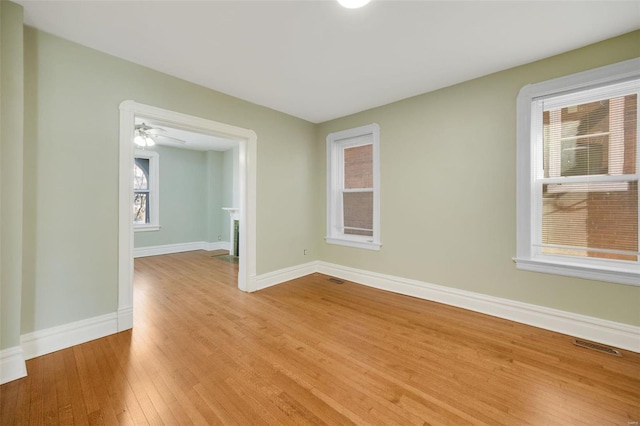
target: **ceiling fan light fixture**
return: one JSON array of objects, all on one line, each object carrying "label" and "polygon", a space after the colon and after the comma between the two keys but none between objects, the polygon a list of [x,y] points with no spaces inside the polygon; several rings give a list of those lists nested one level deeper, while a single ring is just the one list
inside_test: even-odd
[{"label": "ceiling fan light fixture", "polygon": [[[154,146],[158,143],[173,146],[183,144],[181,145],[187,144],[185,140],[177,138],[176,137],[158,133],[159,132],[167,132],[163,128],[146,125],[145,123],[135,124],[134,134],[134,138],[133,140],[135,144],[143,148]],[[157,143],[155,138],[161,138]]]},{"label": "ceiling fan light fixture", "polygon": [[340,5],[346,8],[353,9],[359,8],[364,6],[370,2],[370,0],[337,0]]}]

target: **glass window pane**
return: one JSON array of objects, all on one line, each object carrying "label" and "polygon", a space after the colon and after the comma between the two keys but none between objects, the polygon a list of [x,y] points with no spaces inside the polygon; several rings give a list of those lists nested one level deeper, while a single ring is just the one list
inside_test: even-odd
[{"label": "glass window pane", "polygon": [[133,210],[134,216],[134,224],[142,224],[149,223],[148,210],[149,198],[147,193],[135,193],[134,196]]},{"label": "glass window pane", "polygon": [[[136,163],[134,165],[134,174],[133,172],[134,180],[133,185],[135,190],[148,190],[149,188],[148,177],[148,173],[144,171],[142,167],[139,166],[139,160],[143,159],[136,159]],[[147,161],[147,171],[148,169],[148,158]]]},{"label": "glass window pane", "polygon": [[614,253],[610,251],[638,252],[638,193],[637,182],[599,182],[593,183],[554,185],[543,185],[542,244],[568,246],[561,248],[544,247],[542,253],[570,255],[574,256],[637,261],[639,257],[635,254]]},{"label": "glass window pane", "polygon": [[373,188],[373,146],[371,144],[344,149],[344,189],[365,188]]},{"label": "glass window pane", "polygon": [[544,177],[635,174],[636,166],[637,94],[614,98],[545,111],[543,116],[544,130]]},{"label": "glass window pane", "polygon": [[343,197],[344,229],[344,234],[371,236],[373,235],[373,192],[344,192]]}]

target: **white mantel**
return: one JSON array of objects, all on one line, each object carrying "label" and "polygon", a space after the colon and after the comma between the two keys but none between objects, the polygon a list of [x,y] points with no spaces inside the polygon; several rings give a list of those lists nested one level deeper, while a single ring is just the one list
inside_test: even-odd
[{"label": "white mantel", "polygon": [[234,227],[234,220],[240,220],[240,209],[238,208],[228,207],[230,208],[221,208],[226,211],[230,214],[230,254],[234,255],[235,251]]},{"label": "white mantel", "polygon": [[239,220],[239,215],[240,209],[238,208],[222,208],[222,210],[228,211],[230,215],[232,220]]}]

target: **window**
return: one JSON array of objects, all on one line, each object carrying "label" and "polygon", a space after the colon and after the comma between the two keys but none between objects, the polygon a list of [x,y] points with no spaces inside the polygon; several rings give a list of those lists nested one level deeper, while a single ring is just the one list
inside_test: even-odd
[{"label": "window", "polygon": [[326,239],[328,243],[375,250],[380,250],[379,208],[380,204],[379,187],[379,128],[376,123],[366,126],[329,134],[327,138],[327,235]]},{"label": "window", "polygon": [[521,269],[629,284],[640,285],[639,218],[638,185],[640,173],[638,130],[640,83],[640,58],[566,77],[523,87],[518,98],[518,144],[517,267]]},{"label": "window", "polygon": [[159,230],[159,202],[158,153],[153,151],[148,151],[136,150],[135,153],[133,169],[133,218],[135,231],[154,231]]}]

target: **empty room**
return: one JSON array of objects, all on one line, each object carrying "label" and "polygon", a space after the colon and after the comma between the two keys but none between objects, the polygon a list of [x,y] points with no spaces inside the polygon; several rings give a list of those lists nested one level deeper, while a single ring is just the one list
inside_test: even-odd
[{"label": "empty room", "polygon": [[385,425],[637,425],[640,421],[640,315],[639,182],[640,1],[458,1],[348,0],[124,1],[0,0],[0,425],[64,424]]}]

